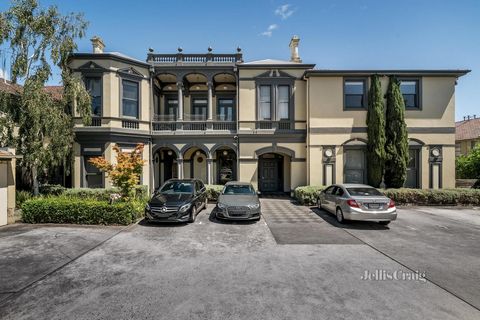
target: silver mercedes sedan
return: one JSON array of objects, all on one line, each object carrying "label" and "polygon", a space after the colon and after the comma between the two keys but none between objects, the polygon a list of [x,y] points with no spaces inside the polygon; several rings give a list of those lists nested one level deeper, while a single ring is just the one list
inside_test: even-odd
[{"label": "silver mercedes sedan", "polygon": [[318,207],[336,215],[336,218],[339,223],[343,223],[347,220],[378,221],[381,225],[387,225],[397,217],[395,202],[389,198],[385,196],[379,191],[371,186],[360,184],[336,184],[330,186],[322,191],[319,196],[317,202]]}]

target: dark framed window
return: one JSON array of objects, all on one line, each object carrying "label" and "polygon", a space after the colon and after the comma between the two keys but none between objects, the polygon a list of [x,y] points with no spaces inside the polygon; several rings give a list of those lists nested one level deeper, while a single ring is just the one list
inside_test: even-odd
[{"label": "dark framed window", "polygon": [[219,98],[217,101],[217,111],[218,119],[221,121],[234,121],[234,99],[232,98]]},{"label": "dark framed window", "polygon": [[167,97],[165,101],[165,110],[166,114],[172,118],[172,119],[176,119],[178,111],[178,98]]},{"label": "dark framed window", "polygon": [[199,120],[203,120],[207,119],[207,110],[208,102],[207,98],[203,98],[197,97],[198,98],[193,98],[192,103],[192,113],[198,121]]},{"label": "dark framed window", "polygon": [[97,116],[102,116],[102,81],[101,76],[89,76],[85,78],[85,84],[86,88],[90,95],[91,99],[91,107],[92,115]]},{"label": "dark framed window", "polygon": [[271,113],[272,97],[271,86],[269,85],[261,85],[259,88],[259,120],[272,120]]},{"label": "dark framed window", "polygon": [[122,115],[125,117],[130,117],[138,119],[139,117],[139,83],[134,81],[122,80]]},{"label": "dark framed window", "polygon": [[88,161],[91,159],[98,157],[99,156],[84,156],[85,180],[85,184],[87,184],[83,187],[92,188],[103,188],[103,176],[100,170]]},{"label": "dark framed window", "polygon": [[344,109],[363,109],[367,107],[366,98],[366,91],[367,83],[366,79],[344,79]]},{"label": "dark framed window", "polygon": [[277,88],[276,111],[277,109],[277,120],[288,120],[290,117],[290,111],[289,113],[290,105],[290,86],[288,85],[279,85]]},{"label": "dark framed window", "polygon": [[419,92],[419,80],[415,79],[400,79],[400,89],[405,103],[405,107],[407,108],[414,109],[419,109],[420,107]]}]

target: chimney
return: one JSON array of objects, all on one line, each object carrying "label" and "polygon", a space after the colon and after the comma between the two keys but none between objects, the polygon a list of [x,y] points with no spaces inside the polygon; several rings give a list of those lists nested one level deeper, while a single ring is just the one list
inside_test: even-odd
[{"label": "chimney", "polygon": [[100,37],[96,36],[94,36],[94,37],[90,39],[92,44],[93,49],[93,53],[103,53],[103,48],[104,50],[105,46],[102,39]]},{"label": "chimney", "polygon": [[299,42],[300,40],[298,36],[296,35],[294,35],[291,39],[289,46],[290,47],[291,55],[290,61],[293,62],[301,63],[302,61],[299,56],[298,47]]},{"label": "chimney", "polygon": [[470,120],[470,115],[468,115],[467,118],[467,120]]}]

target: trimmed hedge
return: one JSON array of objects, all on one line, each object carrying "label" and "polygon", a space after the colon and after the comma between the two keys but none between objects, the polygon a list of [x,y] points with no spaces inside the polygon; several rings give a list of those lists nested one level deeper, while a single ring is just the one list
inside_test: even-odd
[{"label": "trimmed hedge", "polygon": [[[95,199],[102,201],[110,201],[110,195],[115,193],[119,193],[119,188],[110,188],[106,189],[100,188],[74,188],[72,189],[67,189],[61,194],[68,197]],[[135,187],[135,199],[147,199],[149,195],[148,194],[148,190],[147,186],[142,185]]]},{"label": "trimmed hedge", "polygon": [[217,201],[220,194],[224,187],[223,185],[205,185],[206,187],[207,197],[209,202],[215,202]]},{"label": "trimmed hedge", "polygon": [[300,204],[305,205],[316,205],[316,203],[318,198],[319,192],[326,188],[325,186],[301,186],[294,189],[294,197]]},{"label": "trimmed hedge", "polygon": [[120,202],[113,204],[109,204],[108,202],[91,199],[82,199],[62,196],[60,197],[41,197],[28,200],[23,203],[22,208],[22,217],[24,222],[29,223],[59,223],[82,224],[114,224],[127,225],[135,221],[143,216],[144,202],[140,201]]},{"label": "trimmed hedge", "polygon": [[[462,188],[452,189],[439,189],[435,190],[431,189],[415,189],[401,188],[399,189],[393,189],[379,190],[382,192],[388,197],[394,200],[399,205],[480,205],[480,190],[476,189],[466,189]],[[319,192],[325,188],[321,186],[304,186],[298,187],[294,190],[294,197],[300,204],[309,206],[316,205]]]},{"label": "trimmed hedge", "polygon": [[39,186],[39,193],[42,195],[60,195],[64,193],[67,189],[64,187],[60,185],[56,184],[44,184]]},{"label": "trimmed hedge", "polygon": [[480,205],[480,190],[474,189],[465,189],[461,188],[453,189],[412,189],[403,188],[399,189],[393,189],[381,190],[388,197],[394,200],[398,205],[474,205]]}]

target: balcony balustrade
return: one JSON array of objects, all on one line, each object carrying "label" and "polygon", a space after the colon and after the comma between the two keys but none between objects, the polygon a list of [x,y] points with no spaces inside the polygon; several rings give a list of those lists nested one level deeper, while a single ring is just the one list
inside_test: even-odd
[{"label": "balcony balustrade", "polygon": [[212,53],[200,54],[185,54],[180,52],[175,54],[161,54],[149,53],[147,59],[148,62],[152,62],[157,65],[174,64],[234,64],[238,63],[243,62],[242,53],[240,52],[233,54],[216,54]]},{"label": "balcony balustrade", "polygon": [[[237,121],[228,119],[222,116],[218,116],[211,120],[206,119],[206,115],[184,115],[184,119],[180,120],[174,115],[163,115],[159,114],[152,117],[151,127],[149,121],[133,119],[103,117],[92,117],[92,123],[88,126],[83,125],[80,118],[75,118],[76,126],[89,128],[94,127],[119,127],[131,130],[141,130],[145,131],[150,130],[154,134],[186,134],[188,133],[193,134],[197,133],[204,134],[214,134],[237,133]],[[274,132],[296,132],[299,130],[306,130],[306,121],[297,121],[283,120],[277,121],[261,120],[255,121],[238,121],[240,133],[246,133],[248,132],[262,134],[266,134]]]},{"label": "balcony balustrade", "polygon": [[221,131],[236,132],[236,124],[235,120],[225,120],[224,117],[218,117],[213,120],[207,120],[206,115],[188,115],[184,115],[184,120],[178,120],[168,115],[155,115],[152,124],[153,128],[151,129],[155,132],[185,131]]}]

